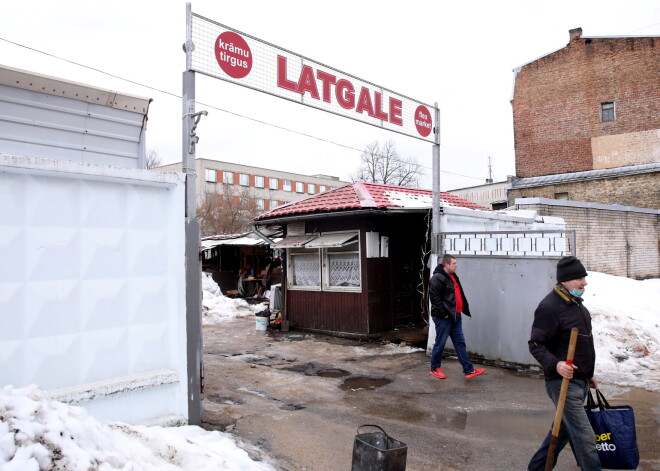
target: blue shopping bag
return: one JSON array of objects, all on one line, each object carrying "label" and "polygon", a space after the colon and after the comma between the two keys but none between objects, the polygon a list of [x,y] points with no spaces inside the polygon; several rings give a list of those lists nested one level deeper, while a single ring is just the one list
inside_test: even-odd
[{"label": "blue shopping bag", "polygon": [[610,406],[600,391],[596,388],[597,403],[595,403],[590,389],[587,399],[586,412],[595,434],[597,448],[602,468],[607,469],[632,470],[636,469],[639,463],[639,454],[637,445],[634,412],[630,406]]}]

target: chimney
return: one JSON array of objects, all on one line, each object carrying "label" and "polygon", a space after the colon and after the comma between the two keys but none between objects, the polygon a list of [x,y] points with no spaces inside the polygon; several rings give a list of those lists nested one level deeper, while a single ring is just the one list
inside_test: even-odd
[{"label": "chimney", "polygon": [[577,28],[569,30],[569,35],[570,41],[568,42],[572,42],[577,40],[581,38],[582,32],[582,28]]}]

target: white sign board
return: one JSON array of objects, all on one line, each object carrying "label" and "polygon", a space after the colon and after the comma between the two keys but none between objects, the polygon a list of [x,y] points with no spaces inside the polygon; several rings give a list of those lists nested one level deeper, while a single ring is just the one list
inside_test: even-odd
[{"label": "white sign board", "polygon": [[189,70],[247,87],[315,108],[430,142],[435,142],[436,127],[434,107],[409,98],[382,87],[276,46],[198,15],[191,12],[190,35],[192,42],[188,51],[191,55]]}]

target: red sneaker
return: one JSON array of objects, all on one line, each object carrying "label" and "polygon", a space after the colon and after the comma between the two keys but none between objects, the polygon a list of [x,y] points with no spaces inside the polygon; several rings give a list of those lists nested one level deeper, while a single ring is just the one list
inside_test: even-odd
[{"label": "red sneaker", "polygon": [[428,373],[431,375],[439,379],[445,379],[446,377],[447,376],[443,373],[441,368],[439,367],[438,367],[434,370],[432,370]]},{"label": "red sneaker", "polygon": [[465,375],[465,378],[468,379],[478,376],[485,372],[485,369],[483,368],[478,368],[480,369],[475,369],[471,372],[470,373]]}]

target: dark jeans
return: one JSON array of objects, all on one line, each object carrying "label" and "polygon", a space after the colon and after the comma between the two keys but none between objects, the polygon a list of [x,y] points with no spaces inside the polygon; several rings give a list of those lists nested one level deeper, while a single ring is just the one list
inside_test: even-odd
[{"label": "dark jeans", "polygon": [[[601,467],[596,448],[595,434],[587,417],[584,407],[584,403],[589,387],[588,381],[580,379],[571,379],[569,383],[562,419],[562,423],[558,435],[558,440],[555,452],[553,468],[560,452],[570,440],[570,443],[581,470],[586,471],[600,471]],[[528,471],[544,471],[552,430],[552,426],[541,446],[532,458],[528,466]],[[547,392],[556,407],[558,401],[562,379],[556,379],[545,382]]]},{"label": "dark jeans", "polygon": [[459,314],[454,322],[451,318],[441,319],[432,316],[435,326],[435,331],[436,335],[431,357],[431,369],[432,371],[441,366],[442,356],[447,338],[451,338],[456,353],[459,361],[462,365],[464,374],[468,374],[474,370],[474,367],[470,360],[467,352],[465,338],[463,333],[461,315]]}]

